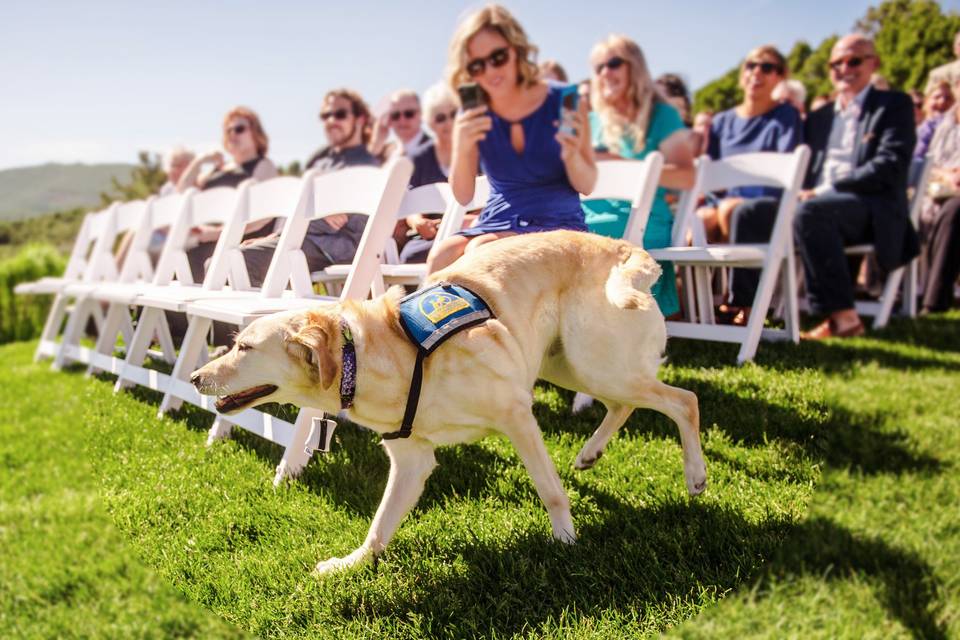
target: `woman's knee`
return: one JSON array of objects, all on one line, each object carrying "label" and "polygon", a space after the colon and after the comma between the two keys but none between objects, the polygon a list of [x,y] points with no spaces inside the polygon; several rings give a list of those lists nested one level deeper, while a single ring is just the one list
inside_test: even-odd
[{"label": "woman's knee", "polygon": [[465,247],[464,253],[469,253],[486,244],[495,241],[501,237],[496,234],[486,234],[470,238]]}]

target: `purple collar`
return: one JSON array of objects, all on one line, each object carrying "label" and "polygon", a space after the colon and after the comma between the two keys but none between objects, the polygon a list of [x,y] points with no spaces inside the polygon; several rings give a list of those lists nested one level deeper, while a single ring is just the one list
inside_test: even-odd
[{"label": "purple collar", "polygon": [[357,369],[355,345],[351,329],[345,319],[341,316],[340,321],[341,334],[343,339],[342,352],[342,370],[340,388],[341,410],[349,409],[353,404],[354,397],[356,390],[356,375]]}]

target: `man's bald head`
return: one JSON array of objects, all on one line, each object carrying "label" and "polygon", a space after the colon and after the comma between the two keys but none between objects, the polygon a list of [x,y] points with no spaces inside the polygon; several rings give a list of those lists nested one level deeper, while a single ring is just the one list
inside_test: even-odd
[{"label": "man's bald head", "polygon": [[879,60],[873,40],[862,34],[849,34],[839,39],[832,49],[830,59],[830,75],[832,83],[839,93],[842,100],[850,99],[864,89],[870,82],[871,75],[879,69]]}]

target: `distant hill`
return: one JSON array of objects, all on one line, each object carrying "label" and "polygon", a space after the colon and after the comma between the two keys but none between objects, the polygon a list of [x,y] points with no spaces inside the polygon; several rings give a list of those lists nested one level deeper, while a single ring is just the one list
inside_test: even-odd
[{"label": "distant hill", "polygon": [[112,176],[126,181],[134,165],[129,164],[51,164],[0,170],[0,220],[15,220],[78,207],[92,206],[99,203],[99,194],[110,189]]}]

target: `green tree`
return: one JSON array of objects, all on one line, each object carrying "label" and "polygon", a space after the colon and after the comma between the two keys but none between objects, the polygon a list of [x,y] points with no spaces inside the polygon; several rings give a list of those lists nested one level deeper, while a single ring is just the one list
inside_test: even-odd
[{"label": "green tree", "polygon": [[297,177],[301,176],[303,171],[299,160],[292,161],[285,167],[281,165],[278,170],[280,175],[285,175]]},{"label": "green tree", "polygon": [[116,201],[127,201],[145,198],[156,193],[167,180],[167,175],[162,167],[162,162],[160,154],[140,151],[138,155],[139,163],[131,172],[129,182],[121,182],[115,177],[111,179],[112,184],[110,192],[103,192],[99,195],[104,206]]}]

